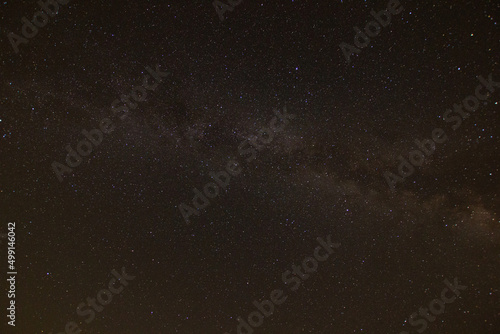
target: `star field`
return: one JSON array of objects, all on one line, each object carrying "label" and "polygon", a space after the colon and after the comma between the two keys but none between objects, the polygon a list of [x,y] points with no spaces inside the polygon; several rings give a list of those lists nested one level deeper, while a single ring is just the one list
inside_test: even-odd
[{"label": "star field", "polygon": [[[355,45],[356,26],[362,30],[373,17],[370,12],[386,9],[388,1],[243,1],[226,13],[221,21],[211,1],[174,2],[149,0],[72,2],[60,6],[58,11],[16,54],[7,36],[11,31],[23,37],[21,17],[31,18],[40,7],[33,1],[0,2],[0,102],[1,202],[0,253],[7,268],[6,223],[16,221],[16,327],[9,326],[4,314],[0,333],[60,333],[73,320],[82,333],[237,333],[238,317],[245,318],[257,308],[251,302],[270,298],[273,289],[282,289],[288,298],[253,331],[257,333],[418,333],[409,316],[430,304],[455,277],[467,288],[432,321],[428,320],[425,333],[500,333],[499,141],[498,136],[500,88],[481,90],[487,97],[455,131],[442,115],[477,89],[479,76],[499,82],[499,4],[495,1],[401,1],[402,11],[347,62],[339,44]],[[434,128],[442,128],[448,138],[391,192],[383,172],[398,173],[398,158],[416,149],[415,140],[431,139]],[[179,203],[193,206],[194,191],[213,181],[209,173],[224,171],[229,160],[236,160],[241,171],[186,225]],[[312,255],[318,240],[327,236],[340,245],[295,292],[283,281],[282,274]],[[111,119],[114,129],[60,180],[51,165],[55,161],[66,165],[66,144],[77,150],[77,143],[85,138],[81,130],[97,129],[104,118]],[[75,312],[79,304],[97,295],[122,268],[135,277],[88,323]],[[285,107],[294,117],[248,162],[238,146],[256,136]],[[149,84],[159,83],[142,101],[122,102],[149,75]],[[123,121],[112,104],[130,105]],[[158,82],[147,68],[156,69],[170,73]],[[8,301],[5,293],[0,299],[5,315]]]}]

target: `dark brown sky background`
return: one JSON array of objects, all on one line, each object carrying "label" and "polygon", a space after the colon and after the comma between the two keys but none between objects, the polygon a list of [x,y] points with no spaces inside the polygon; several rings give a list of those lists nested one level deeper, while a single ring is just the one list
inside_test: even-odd
[{"label": "dark brown sky background", "polygon": [[[59,333],[68,321],[82,321],[75,313],[76,305],[106,286],[113,269],[124,267],[137,278],[89,324],[81,324],[82,333],[236,333],[236,318],[254,312],[253,299],[268,298],[272,289],[285,289],[280,275],[314,251],[317,237],[329,235],[341,245],[335,258],[319,264],[318,270],[282,303],[255,333],[417,333],[406,319],[441,294],[444,279],[456,278],[469,288],[425,329],[425,333],[500,333],[499,163],[498,136],[500,88],[454,132],[442,119],[443,112],[474,92],[479,74],[499,81],[499,4],[495,1],[401,1],[405,9],[348,65],[338,45],[342,42],[353,44],[354,26],[362,27],[371,20],[370,11],[385,9],[387,1],[242,1],[221,23],[210,1],[71,1],[16,54],[6,37],[9,32],[20,33],[22,16],[31,17],[39,7],[34,1],[0,1],[0,79],[1,233],[7,233],[7,222],[16,221],[17,305],[16,325],[0,333]],[[77,145],[83,129],[94,129],[107,114],[112,101],[142,82],[146,67],[158,65],[172,73],[113,132],[60,183],[51,168],[52,161],[64,162],[66,144]],[[194,187],[200,188],[210,180],[209,172],[222,170],[230,158],[241,159],[243,172],[187,226],[177,207],[182,201],[190,205]],[[428,138],[434,128],[442,126],[449,138],[394,192],[390,192],[382,172],[397,169],[397,156],[415,149],[414,140]],[[249,164],[237,156],[239,143],[269,123],[275,109],[285,106],[296,118]],[[6,241],[0,250],[3,273],[7,272]],[[8,298],[0,298],[5,313]]]}]

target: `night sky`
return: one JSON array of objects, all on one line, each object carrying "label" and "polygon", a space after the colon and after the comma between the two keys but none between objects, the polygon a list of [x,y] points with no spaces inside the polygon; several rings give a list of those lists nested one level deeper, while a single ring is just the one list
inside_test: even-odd
[{"label": "night sky", "polygon": [[[408,333],[500,333],[500,205],[499,190],[500,2],[492,0],[464,1],[401,1],[398,13],[362,48],[355,47],[355,34],[374,18],[370,13],[384,10],[392,1],[230,1],[236,5],[219,16],[211,1],[68,1],[30,38],[23,37],[21,19],[41,10],[36,1],[0,1],[0,203],[0,252],[4,285],[7,275],[7,223],[16,222],[16,327],[7,326],[8,285],[2,286],[0,333],[62,333],[71,321],[79,327],[66,333],[136,334],[141,333],[251,334]],[[78,316],[77,307],[103,290],[123,270],[135,279],[114,281],[122,290],[92,316]],[[397,166],[418,148],[416,142],[431,139],[436,128],[447,138],[403,179]],[[236,330],[257,309],[253,302],[270,299],[275,289],[287,297],[260,325]],[[321,246],[320,255],[330,255],[304,278],[288,273],[302,284],[285,283],[284,273],[303,264],[327,238],[338,247]],[[204,208],[196,209],[192,198],[222,171],[231,177]],[[446,299],[456,296],[438,315],[410,315],[428,307],[456,277],[465,289],[445,292]],[[86,132],[102,127],[110,132],[94,131],[97,145],[79,146],[84,155],[74,168],[67,165],[67,144],[74,151]],[[453,107],[477,93],[484,97],[463,120]],[[343,42],[358,50],[346,58],[340,46]],[[386,175],[402,179],[391,188]],[[226,169],[230,160],[239,173],[229,174]],[[22,40],[14,51],[11,32]],[[53,165],[62,167],[60,180]]]}]

